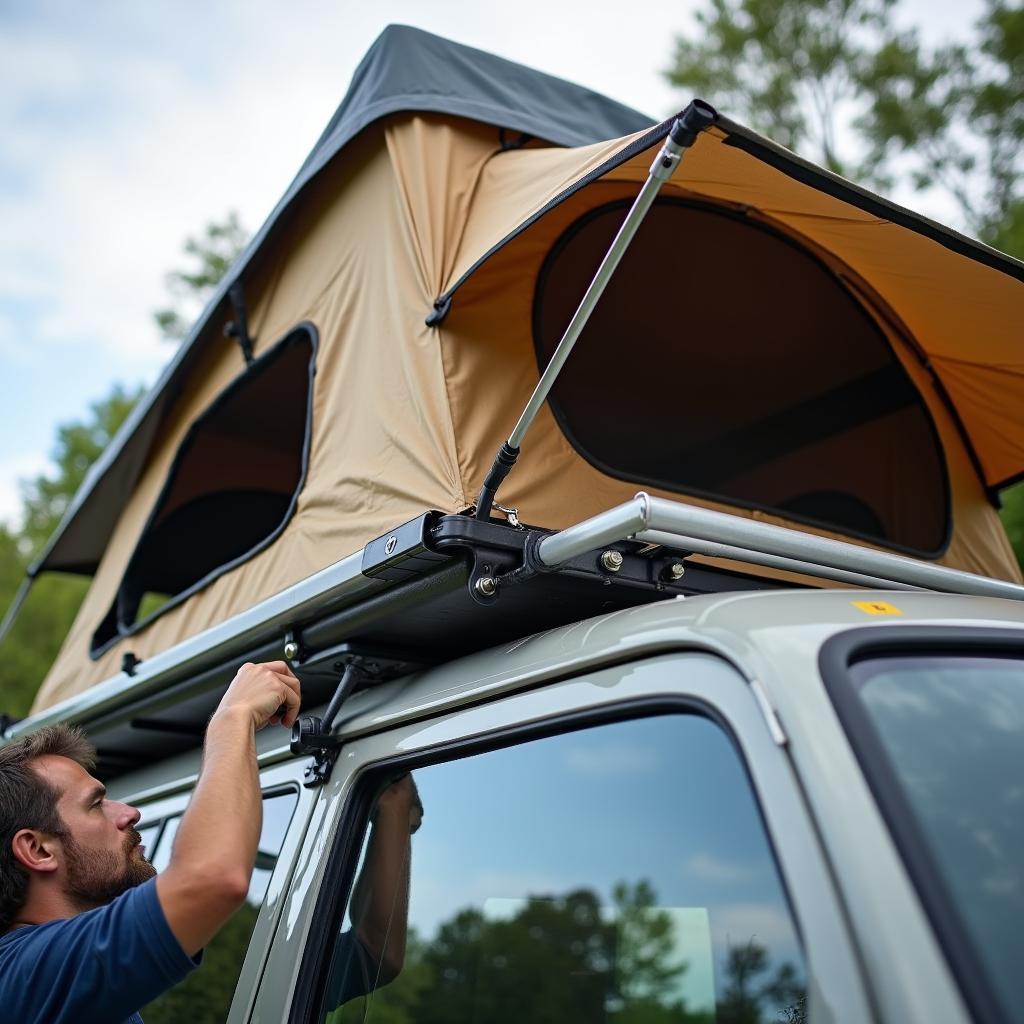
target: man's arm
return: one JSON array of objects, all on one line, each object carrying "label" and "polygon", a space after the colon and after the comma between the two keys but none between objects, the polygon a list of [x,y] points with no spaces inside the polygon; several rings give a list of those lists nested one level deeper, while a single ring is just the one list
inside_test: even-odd
[{"label": "man's arm", "polygon": [[410,835],[418,829],[422,815],[422,808],[411,776],[407,775],[388,786],[379,797],[364,865],[353,891],[350,914],[357,937],[376,962],[380,962],[379,983],[385,984],[396,978],[403,965],[406,945],[411,851]]},{"label": "man's arm", "polygon": [[240,668],[208,725],[200,778],[175,838],[170,864],[156,880],[158,899],[173,934],[189,957],[202,949],[244,902],[253,870],[262,821],[262,802],[256,759],[255,732],[267,724],[279,722],[289,728],[297,716],[300,704],[299,682],[284,661],[261,665],[247,664]]}]

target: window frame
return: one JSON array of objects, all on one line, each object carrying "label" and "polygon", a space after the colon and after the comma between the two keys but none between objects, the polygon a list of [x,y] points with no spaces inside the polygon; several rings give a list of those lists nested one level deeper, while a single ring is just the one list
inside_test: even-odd
[{"label": "window frame", "polygon": [[[818,934],[824,921],[835,963],[844,964],[838,973],[826,970],[833,989],[838,988],[862,1021],[870,1018],[859,981],[859,970],[818,842],[780,747],[776,745],[749,686],[732,664],[711,652],[691,651],[677,656],[640,658],[626,665],[600,666],[557,685],[585,687],[586,700],[573,707],[522,718],[507,718],[523,699],[546,703],[544,690],[507,695],[494,704],[468,708],[437,720],[456,730],[480,716],[489,724],[481,731],[468,730],[445,741],[430,741],[431,725],[412,732],[420,742],[392,739],[406,731],[401,727],[346,744],[348,758],[343,779],[332,779],[324,791],[324,818],[318,828],[319,848],[308,855],[322,860],[316,871],[316,884],[294,895],[307,907],[307,923],[296,962],[288,965],[289,990],[273,999],[266,1011],[294,1024],[316,1022],[329,965],[323,951],[330,946],[348,902],[365,833],[368,808],[382,776],[522,742],[615,721],[666,714],[697,713],[720,727],[736,752],[753,799],[798,940],[805,955],[809,979],[815,975],[806,923]],[[706,686],[680,688],[680,658],[707,660],[732,673],[741,692],[726,700]],[[656,693],[626,695],[617,687],[595,687],[587,681],[611,673],[627,679],[633,667],[666,662]],[[382,756],[357,749],[361,743],[389,751]],[[284,964],[273,975],[283,979]],[[755,767],[754,760],[774,762]]]},{"label": "window frame", "polygon": [[[611,478],[646,487],[654,487],[676,494],[689,495],[721,505],[766,513],[782,519],[920,558],[939,559],[946,553],[952,540],[954,526],[949,468],[945,450],[933,413],[923,391],[908,372],[888,333],[858,292],[851,288],[839,273],[798,239],[761,220],[752,218],[743,212],[710,201],[658,195],[652,206],[652,213],[659,206],[675,206],[699,210],[741,223],[747,227],[767,234],[800,253],[834,281],[835,285],[861,313],[892,358],[895,366],[918,397],[938,462],[944,527],[940,544],[933,550],[923,550],[868,534],[854,529],[774,507],[688,486],[684,489],[672,481],[628,473],[612,467],[582,444],[571,429],[553,388],[547,403],[559,429],[573,450],[595,469]],[[541,296],[553,266],[578,232],[599,217],[618,209],[626,211],[632,201],[628,199],[615,199],[592,208],[573,221],[559,236],[545,257],[537,274],[531,311],[531,334],[538,372],[542,374],[547,364],[540,346],[540,318]],[[899,336],[909,351],[916,354],[915,346]]]},{"label": "window frame", "polygon": [[849,674],[851,666],[878,659],[949,656],[982,658],[1013,655],[1024,660],[1024,631],[992,627],[894,625],[856,628],[831,636],[819,650],[819,670],[827,693],[869,789],[935,935],[947,965],[974,1020],[982,1024],[996,1024],[1005,1019],[999,998],[989,981],[986,968],[969,939],[960,914],[928,840],[881,737]]},{"label": "window frame", "polygon": [[[114,595],[111,608],[96,628],[90,640],[89,655],[94,662],[117,643],[140,632],[161,616],[177,607],[220,577],[245,563],[275,542],[293,518],[301,494],[307,481],[313,430],[314,389],[319,345],[319,333],[312,321],[301,321],[289,330],[231,381],[192,422],[178,446],[159,493],[140,532]],[[170,494],[184,461],[191,451],[198,433],[205,421],[246,385],[256,373],[263,371],[284,348],[303,337],[310,342],[310,355],[307,369],[306,418],[298,481],[282,520],[272,532],[248,550],[211,570],[193,584],[173,596],[156,610],[127,626],[120,621],[119,599],[128,571],[150,531],[166,498]],[[112,616],[114,620],[115,633],[97,644],[97,635]]]},{"label": "window frame", "polygon": [[[283,899],[299,862],[307,827],[317,803],[317,793],[304,785],[304,763],[295,759],[265,763],[261,753],[259,772],[261,799],[293,792],[297,799],[276,864],[272,872],[239,972],[226,1021],[241,1021],[249,1019],[282,912]],[[162,842],[166,820],[185,814],[199,775],[194,774],[155,789],[144,790],[143,799],[134,798],[129,791],[117,797],[129,803],[136,802],[142,812],[141,822],[147,825],[160,824]]]}]

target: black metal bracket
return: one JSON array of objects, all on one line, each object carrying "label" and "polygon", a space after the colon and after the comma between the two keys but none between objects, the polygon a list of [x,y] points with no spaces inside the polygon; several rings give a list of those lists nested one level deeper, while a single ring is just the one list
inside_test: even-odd
[{"label": "black metal bracket", "polygon": [[424,321],[427,326],[433,327],[442,322],[447,315],[451,307],[453,297],[449,294],[440,297],[435,300],[433,304],[433,308]]},{"label": "black metal bracket", "polygon": [[503,588],[522,583],[541,575],[563,575],[592,581],[604,585],[617,584],[672,593],[689,593],[685,561],[688,554],[628,541],[619,542],[579,556],[562,565],[551,567],[540,561],[538,547],[551,531],[534,528],[515,528],[493,519],[479,519],[469,515],[447,515],[437,519],[429,527],[429,545],[438,552],[461,552],[469,561],[468,593],[478,605],[492,605],[498,600]]},{"label": "black metal bracket", "polygon": [[[340,673],[339,683],[322,717],[311,715],[300,716],[293,725],[290,746],[291,753],[295,755],[314,754],[314,760],[305,770],[304,785],[310,789],[327,783],[343,742],[333,731],[342,706],[359,685],[381,683],[415,671],[422,663],[393,651],[379,651],[353,644],[346,643],[310,657],[307,663],[314,671],[328,663],[334,674]],[[292,662],[300,678],[304,671],[304,664]]]},{"label": "black metal bracket", "polygon": [[228,290],[228,296],[231,303],[235,320],[225,323],[224,330],[224,335],[235,339],[240,347],[247,367],[254,362],[254,345],[248,329],[247,313],[243,289],[240,282],[236,281]]}]

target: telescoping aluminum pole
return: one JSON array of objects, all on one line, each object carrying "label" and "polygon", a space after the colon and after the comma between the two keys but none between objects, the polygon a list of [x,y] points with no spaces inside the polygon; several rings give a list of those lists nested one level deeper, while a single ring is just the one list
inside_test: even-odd
[{"label": "telescoping aluminum pole", "polygon": [[636,198],[545,369],[530,399],[508,439],[501,447],[481,489],[476,505],[476,517],[483,520],[489,517],[497,490],[517,460],[523,439],[602,295],[606,286],[663,184],[671,176],[686,150],[693,144],[699,133],[716,122],[717,114],[709,105],[694,99],[674,122],[666,140],[651,166],[647,180]]}]

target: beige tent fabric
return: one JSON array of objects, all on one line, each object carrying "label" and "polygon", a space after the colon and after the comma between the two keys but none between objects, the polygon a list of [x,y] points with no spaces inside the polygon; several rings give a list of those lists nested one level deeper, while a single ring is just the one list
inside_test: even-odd
[{"label": "beige tent fabric", "polygon": [[[1024,464],[1024,319],[1021,314],[1021,282],[952,251],[922,235],[883,220],[791,178],[736,147],[725,145],[722,131],[711,128],[686,155],[663,194],[684,194],[751,208],[768,221],[819,247],[866,282],[899,317],[927,354],[946,387],[975,445],[989,484],[997,484],[1019,472]],[[507,153],[487,166],[450,285],[487,249],[483,239],[500,237],[509,231],[508,203],[514,207],[513,219],[522,222],[563,188],[606,160],[614,150],[604,144],[580,149]],[[624,182],[630,186],[623,194],[632,194],[647,175],[653,151],[644,151],[604,176],[601,183]],[[565,226],[576,218],[552,211],[543,218]],[[538,235],[539,246],[556,232]],[[466,301],[460,288],[455,304]]]},{"label": "beige tent fabric", "polygon": [[[437,139],[428,144],[433,162],[444,144],[450,151],[450,173],[465,181],[486,153],[499,149],[495,131],[485,145],[476,125],[456,137],[449,122],[418,118],[379,125],[363,134],[305,196],[291,219],[289,233],[248,285],[257,357],[303,319],[316,324],[320,337],[313,401],[313,438],[307,479],[294,516],[278,540],[242,566],[222,576],[134,636],[115,645],[96,661],[88,660],[90,638],[113,601],[125,569],[188,426],[243,369],[237,346],[211,332],[203,364],[188,382],[151,455],[137,490],[130,496],[81,611],[37,697],[35,708],[47,707],[117,673],[125,650],[143,659],[205,629],[352,553],[383,530],[433,507],[454,511],[465,503],[453,453],[453,440],[437,337],[423,323],[445,269],[434,260],[444,247],[431,237],[429,215],[412,187],[404,188],[393,163],[394,147],[421,150],[404,139],[436,129]],[[436,236],[462,230],[455,204],[445,222],[434,227]]]},{"label": "beige tent fabric", "polygon": [[[610,199],[634,195],[654,155],[645,151],[556,206],[480,266],[455,293],[450,315],[435,329],[423,322],[434,300],[482,256],[546,203],[629,144],[629,138],[573,150],[533,148],[501,152],[496,128],[448,117],[400,114],[367,129],[306,189],[271,246],[266,245],[245,280],[257,357],[302,321],[310,321],[319,330],[309,471],[296,513],[276,542],[91,662],[89,640],[108,609],[187,429],[243,368],[238,349],[211,324],[202,359],[164,421],[135,492],[126,496],[122,515],[81,611],[35,702],[38,711],[117,674],[125,650],[144,660],[230,617],[356,550],[376,536],[431,507],[452,513],[472,503],[481,481],[537,380],[530,318],[537,270],[562,230],[585,211]],[[1012,552],[947,410],[935,396],[898,323],[928,352],[976,441],[990,480],[1024,461],[1023,369],[1014,310],[1019,313],[1021,284],[799,184],[708,134],[687,157],[670,189],[729,203],[752,204],[762,216],[818,251],[872,299],[892,345],[929,406],[944,448],[950,479],[955,532],[943,563],[1007,579],[1020,578]],[[572,449],[545,406],[527,437],[523,456],[498,498],[519,507],[525,522],[559,528],[630,497],[638,487],[600,473]],[[772,522],[785,521],[756,511],[737,513]],[[984,304],[984,330],[979,330],[979,301]]]}]

